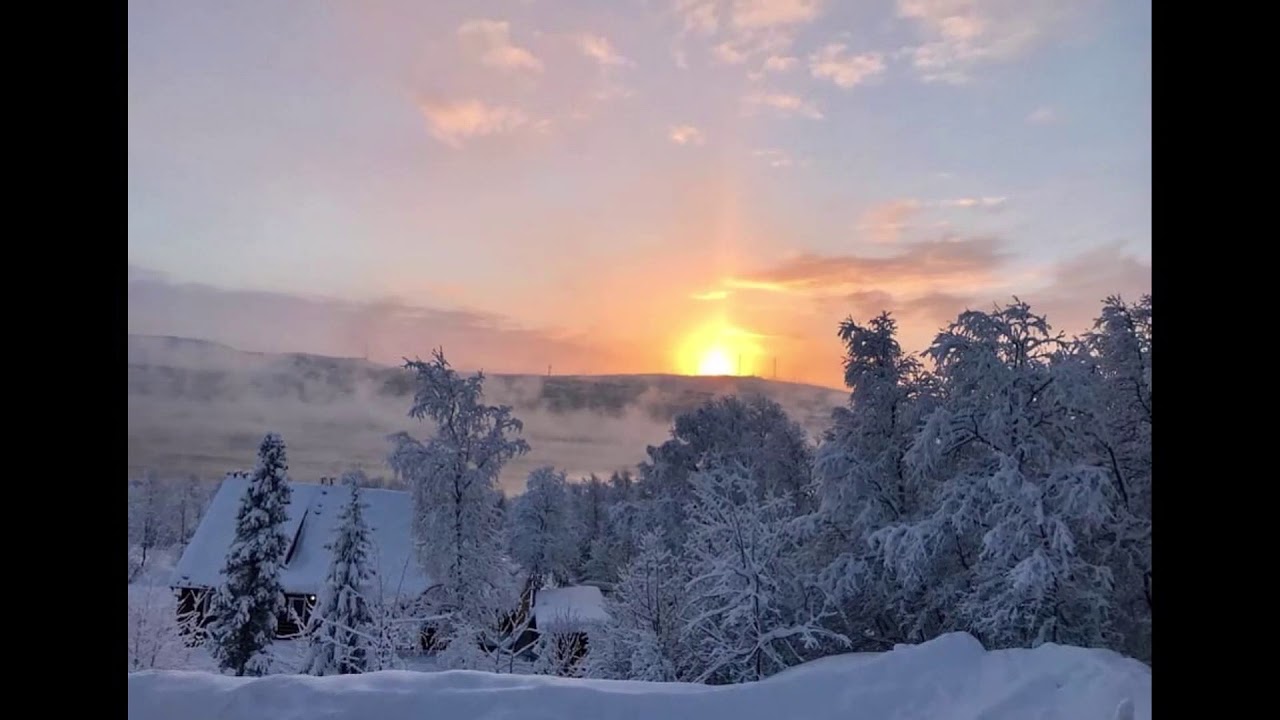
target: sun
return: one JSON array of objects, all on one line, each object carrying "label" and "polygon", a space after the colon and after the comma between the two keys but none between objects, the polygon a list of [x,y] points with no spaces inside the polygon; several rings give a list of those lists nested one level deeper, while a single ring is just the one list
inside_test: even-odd
[{"label": "sun", "polygon": [[759,336],[723,323],[711,323],[688,334],[676,350],[676,364],[678,372],[688,375],[719,376],[750,375],[757,366],[762,352],[756,340]]},{"label": "sun", "polygon": [[711,347],[703,352],[698,362],[696,374],[707,376],[724,376],[733,374],[733,364],[728,354],[722,347]]}]

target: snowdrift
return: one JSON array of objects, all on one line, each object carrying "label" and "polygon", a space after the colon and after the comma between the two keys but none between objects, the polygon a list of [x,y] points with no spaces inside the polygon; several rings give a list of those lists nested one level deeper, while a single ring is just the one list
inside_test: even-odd
[{"label": "snowdrift", "polygon": [[683,684],[570,679],[463,671],[428,673],[393,671],[356,676],[318,678],[293,675],[239,678],[197,672],[149,671],[129,675],[128,716],[134,720],[211,720],[376,718],[380,720],[417,720],[428,717],[455,720],[552,720],[583,719],[756,720],[851,720],[1139,720],[1151,718],[1151,671],[1146,665],[1108,651],[1049,645],[1032,650],[985,651],[979,642],[965,633],[953,633],[918,646],[900,646],[891,652],[831,657],[792,669],[759,683],[717,687]]}]

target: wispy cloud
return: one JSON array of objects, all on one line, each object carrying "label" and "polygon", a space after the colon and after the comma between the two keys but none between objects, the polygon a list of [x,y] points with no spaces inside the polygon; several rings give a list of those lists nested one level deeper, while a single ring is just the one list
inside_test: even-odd
[{"label": "wispy cloud", "polygon": [[991,284],[996,270],[1006,260],[998,241],[988,236],[918,242],[900,246],[899,252],[885,256],[807,254],[759,271],[726,279],[724,285],[729,288],[819,296],[845,293],[868,288],[893,288],[896,292],[955,291],[970,290]]},{"label": "wispy cloud", "polygon": [[717,301],[726,299],[730,293],[725,290],[716,290],[690,295],[691,299],[699,301]]},{"label": "wispy cloud", "polygon": [[579,50],[586,56],[603,66],[621,66],[634,64],[628,58],[624,57],[616,50],[608,39],[602,36],[589,34],[582,34],[576,38]]},{"label": "wispy cloud", "polygon": [[427,122],[430,134],[439,141],[452,147],[461,147],[466,140],[477,137],[509,133],[529,124],[529,117],[519,109],[509,107],[489,105],[479,100],[465,100],[422,104],[421,110]]},{"label": "wispy cloud", "polygon": [[765,61],[762,69],[766,72],[785,72],[791,69],[798,63],[798,58],[791,56],[783,56],[771,55]]},{"label": "wispy cloud", "polygon": [[727,41],[716,45],[712,49],[712,54],[715,59],[721,63],[733,65],[745,63],[748,57],[746,53],[739,50],[733,43]]},{"label": "wispy cloud", "polygon": [[674,0],[674,11],[681,17],[683,25],[683,31],[707,35],[715,33],[719,29],[719,24],[716,0]]},{"label": "wispy cloud", "polygon": [[458,28],[457,33],[463,44],[479,55],[481,63],[487,66],[508,71],[522,70],[536,72],[542,71],[543,63],[529,51],[514,44],[510,37],[510,26],[509,22],[483,19],[467,20]]},{"label": "wispy cloud", "polygon": [[733,26],[743,29],[757,29],[806,23],[815,19],[820,13],[823,4],[821,0],[734,0],[731,13]]},{"label": "wispy cloud", "polygon": [[850,54],[845,44],[833,43],[810,55],[810,71],[815,78],[826,78],[843,88],[851,88],[883,72],[885,68],[883,56],[877,52],[870,52],[857,55]]},{"label": "wispy cloud", "polygon": [[897,243],[901,237],[903,232],[909,225],[909,220],[921,207],[920,201],[909,198],[890,201],[877,205],[865,212],[856,228],[865,234],[868,239],[877,244],[887,245]]},{"label": "wispy cloud", "polygon": [[1042,125],[1051,124],[1057,121],[1058,117],[1054,109],[1048,106],[1042,106],[1037,108],[1027,115],[1026,121],[1031,124]]},{"label": "wispy cloud", "polygon": [[789,154],[782,150],[778,149],[761,149],[753,151],[752,155],[761,159],[771,167],[777,168],[784,167],[789,167],[793,165],[793,160]]},{"label": "wispy cloud", "polygon": [[939,206],[949,208],[997,208],[1006,204],[1009,198],[1002,196],[994,197],[964,197],[939,201]]},{"label": "wispy cloud", "polygon": [[960,84],[970,80],[973,68],[983,63],[1012,59],[1029,48],[1068,11],[1068,5],[1054,0],[897,0],[897,16],[915,23],[923,40],[921,44],[906,49],[916,69],[924,81]]},{"label": "wispy cloud", "polygon": [[705,141],[704,134],[698,128],[688,125],[683,125],[670,128],[668,135],[670,140],[675,143],[681,145],[691,144],[692,145],[702,145]]},{"label": "wispy cloud", "polygon": [[749,107],[769,107],[785,115],[798,115],[812,119],[822,119],[824,114],[812,103],[796,96],[783,93],[758,92],[749,94],[743,98],[743,102]]}]

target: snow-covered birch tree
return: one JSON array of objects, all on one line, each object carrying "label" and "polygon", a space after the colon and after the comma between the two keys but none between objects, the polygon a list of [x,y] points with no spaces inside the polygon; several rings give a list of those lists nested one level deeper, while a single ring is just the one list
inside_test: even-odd
[{"label": "snow-covered birch tree", "polygon": [[932,398],[931,381],[918,360],[904,353],[895,336],[897,323],[885,312],[861,326],[850,317],[841,323],[838,334],[845,346],[845,384],[851,388],[849,406],[834,410],[833,422],[815,456],[814,471],[818,502],[817,511],[808,518],[810,562],[827,591],[838,600],[842,612],[838,624],[858,646],[867,645],[869,649],[883,649],[912,638],[902,620],[916,611],[911,594],[887,577],[883,564],[876,561],[866,540],[878,529],[916,516],[927,495],[906,469],[904,458]]},{"label": "snow-covered birch tree", "polygon": [[682,637],[688,607],[687,566],[671,555],[662,539],[653,531],[640,536],[635,557],[622,571],[613,595],[606,601],[611,620],[599,641],[594,639],[588,670],[591,676],[652,681],[673,681],[689,679],[691,657]]},{"label": "snow-covered birch tree", "polygon": [[824,592],[806,577],[799,563],[794,524],[789,515],[790,499],[786,496],[761,496],[745,467],[736,462],[714,463],[693,477],[695,501],[690,513],[690,537],[687,551],[692,573],[688,586],[691,609],[683,631],[700,666],[696,680],[733,683],[760,679],[810,658],[823,641],[841,641],[841,636],[822,626],[830,607]]},{"label": "snow-covered birch tree", "polygon": [[874,533],[873,543],[904,585],[920,589],[927,598],[921,609],[938,622],[935,630],[964,629],[975,633],[990,646],[1028,646],[1050,641],[1086,645],[1105,644],[1110,636],[1111,572],[1092,550],[1095,539],[1109,532],[1118,497],[1103,471],[1077,450],[1073,412],[1068,401],[1075,372],[1063,362],[1064,342],[1027,304],[1017,301],[992,312],[967,311],[938,336],[927,353],[935,361],[944,396],[941,406],[931,414],[906,458],[912,472],[935,483],[930,511]]},{"label": "snow-covered birch tree", "polygon": [[507,406],[494,406],[483,403],[483,374],[462,378],[437,349],[431,361],[410,361],[404,366],[414,375],[415,389],[410,417],[433,422],[435,433],[423,442],[402,433],[392,437],[393,449],[388,462],[411,489],[414,511],[413,532],[418,558],[427,576],[436,584],[428,592],[429,609],[439,616],[438,626],[447,638],[455,626],[482,630],[494,626],[502,614],[515,606],[511,571],[504,560],[503,521],[499,503],[498,475],[506,462],[528,451],[528,444],[519,436],[523,426]]},{"label": "snow-covered birch tree", "polygon": [[799,515],[810,507],[811,451],[803,431],[775,401],[762,397],[743,399],[730,396],[712,400],[675,418],[670,439],[659,446],[647,448],[648,460],[640,466],[646,493],[650,495],[651,525],[661,527],[663,536],[671,545],[669,549],[678,553],[687,536],[687,513],[694,500],[690,476],[708,467],[712,458],[740,463],[755,480],[754,491],[765,497],[788,497],[788,514]]},{"label": "snow-covered birch tree", "polygon": [[577,555],[577,519],[573,513],[565,474],[547,466],[533,470],[528,477],[525,491],[512,501],[512,526],[510,548],[511,557],[525,569],[534,588],[541,587],[545,580],[550,579],[563,584],[568,583]]}]

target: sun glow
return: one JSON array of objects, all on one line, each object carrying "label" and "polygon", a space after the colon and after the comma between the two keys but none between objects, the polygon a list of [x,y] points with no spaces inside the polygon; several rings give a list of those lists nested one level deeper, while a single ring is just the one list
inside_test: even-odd
[{"label": "sun glow", "polygon": [[713,347],[706,350],[699,359],[696,374],[721,376],[734,374],[734,365],[726,351],[719,347]]},{"label": "sun glow", "polygon": [[677,368],[680,373],[689,375],[718,376],[751,375],[755,372],[762,350],[755,340],[760,336],[720,323],[697,329],[688,335],[677,351]]}]

